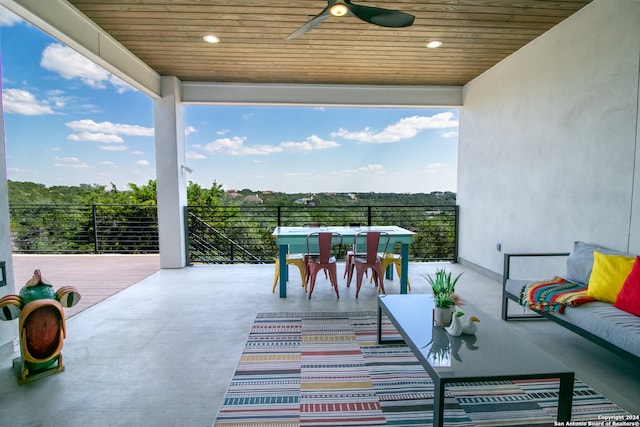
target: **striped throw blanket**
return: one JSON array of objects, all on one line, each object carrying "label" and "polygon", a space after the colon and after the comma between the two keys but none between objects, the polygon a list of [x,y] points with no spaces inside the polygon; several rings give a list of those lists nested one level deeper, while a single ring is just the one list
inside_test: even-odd
[{"label": "striped throw blanket", "polygon": [[577,283],[567,281],[566,279],[557,276],[550,280],[535,282],[525,285],[520,292],[520,298],[519,302],[523,306],[540,311],[551,312],[562,314],[567,306],[573,307],[582,304],[595,301],[594,298],[587,296],[587,287]]}]

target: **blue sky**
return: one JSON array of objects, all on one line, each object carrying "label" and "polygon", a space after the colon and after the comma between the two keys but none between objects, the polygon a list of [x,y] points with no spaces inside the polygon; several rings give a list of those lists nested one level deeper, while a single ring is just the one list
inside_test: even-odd
[{"label": "blue sky", "polygon": [[[286,192],[404,192],[456,191],[458,110],[361,108],[203,106],[185,106],[187,165],[193,170],[188,179],[209,188],[214,180],[226,189],[272,190]],[[128,183],[143,184],[155,177],[153,122],[153,100],[42,32],[0,7],[0,37],[2,53],[2,79],[8,178],[17,181],[31,181],[47,185],[112,184],[124,190]]]}]

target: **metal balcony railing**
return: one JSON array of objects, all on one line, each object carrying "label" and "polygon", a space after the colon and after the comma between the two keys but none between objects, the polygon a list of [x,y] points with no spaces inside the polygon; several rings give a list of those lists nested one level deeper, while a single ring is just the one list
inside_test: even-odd
[{"label": "metal balcony railing", "polygon": [[[339,226],[354,225],[396,225],[418,233],[410,249],[410,260],[415,261],[455,261],[457,257],[458,225],[458,207],[450,205],[436,206],[286,206],[239,205],[214,207],[190,206],[185,208],[187,260],[191,263],[250,263],[273,262],[277,250],[271,234],[276,226],[299,226],[315,223]],[[156,205],[68,205],[10,204],[11,237],[14,253],[117,253],[134,254],[159,252],[157,210]]]},{"label": "metal balcony railing", "polygon": [[93,253],[97,254],[114,253],[134,254],[147,253],[158,253],[159,249],[158,237],[157,210],[156,205],[82,205],[70,204],[60,205],[38,204],[10,204],[9,209],[12,246],[14,253]]},{"label": "metal balcony railing", "polygon": [[[457,257],[458,206],[334,206],[330,207],[306,206],[287,206],[275,207],[271,206],[239,205],[241,206],[205,207],[191,206],[185,209],[188,220],[189,251],[187,256],[190,261],[196,263],[237,262],[273,262],[277,249],[271,234],[276,226],[301,226],[313,223],[336,226],[361,225],[396,225],[418,233],[411,247],[409,256],[412,261],[455,261]],[[198,243],[203,236],[210,246],[206,250]],[[392,250],[400,252],[399,246]]]}]

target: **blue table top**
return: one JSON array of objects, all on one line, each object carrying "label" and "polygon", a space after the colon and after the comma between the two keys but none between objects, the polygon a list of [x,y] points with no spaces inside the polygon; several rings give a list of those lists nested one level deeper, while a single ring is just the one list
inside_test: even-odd
[{"label": "blue table top", "polygon": [[358,233],[362,232],[373,231],[385,232],[390,235],[392,243],[412,243],[416,233],[397,226],[359,226],[355,227],[345,226],[323,226],[317,227],[303,226],[299,226],[295,227],[276,227],[271,235],[276,239],[276,244],[281,245],[291,244],[298,245],[301,243],[301,239],[306,241],[306,237],[309,233],[316,232],[336,232],[342,235],[344,239],[352,238]]}]

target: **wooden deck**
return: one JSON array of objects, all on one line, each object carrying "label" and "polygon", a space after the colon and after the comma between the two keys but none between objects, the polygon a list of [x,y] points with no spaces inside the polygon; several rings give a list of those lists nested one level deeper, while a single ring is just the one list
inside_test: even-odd
[{"label": "wooden deck", "polygon": [[54,291],[63,286],[75,286],[81,294],[81,300],[76,306],[65,309],[66,317],[70,317],[107,298],[151,275],[160,269],[159,255],[29,255],[13,254],[13,260],[16,294],[20,291],[26,282],[32,277],[34,270],[39,269],[46,280],[53,285]]}]

